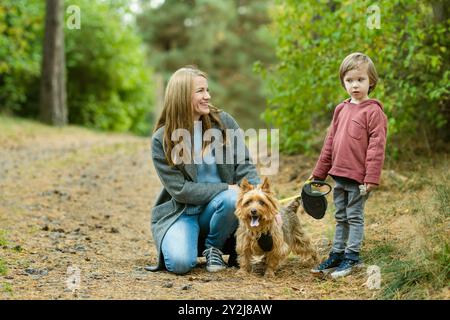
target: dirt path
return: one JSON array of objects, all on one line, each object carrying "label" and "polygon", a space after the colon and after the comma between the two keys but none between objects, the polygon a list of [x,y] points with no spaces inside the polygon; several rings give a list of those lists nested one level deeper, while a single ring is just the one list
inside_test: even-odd
[{"label": "dirt path", "polygon": [[[207,273],[202,262],[190,275],[176,276],[165,272],[151,273],[142,269],[146,264],[155,262],[155,251],[150,232],[150,208],[161,185],[152,167],[149,150],[149,139],[120,135],[100,134],[74,128],[70,129],[41,131],[22,135],[15,139],[0,139],[0,231],[0,257],[7,269],[0,277],[0,299],[341,299],[371,299],[377,293],[366,288],[364,272],[336,282],[319,280],[312,277],[296,256],[291,258],[272,281],[256,276],[244,277],[236,273],[236,269],[229,269],[222,273],[213,274]],[[275,188],[280,196],[292,195],[298,182],[308,173],[311,163],[296,163],[297,172],[283,170],[274,180]],[[307,229],[316,243],[326,252],[333,225],[331,218],[318,222],[302,214]],[[76,274],[80,275],[79,288],[75,293],[68,286],[67,280],[73,279]]]}]

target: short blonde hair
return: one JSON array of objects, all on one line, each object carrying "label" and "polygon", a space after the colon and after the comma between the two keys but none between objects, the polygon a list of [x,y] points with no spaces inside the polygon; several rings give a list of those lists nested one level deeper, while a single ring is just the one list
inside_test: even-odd
[{"label": "short blonde hair", "polygon": [[378,81],[378,75],[374,64],[370,58],[366,55],[362,53],[356,52],[347,56],[343,61],[340,66],[339,72],[341,84],[345,89],[344,78],[346,73],[351,70],[357,69],[360,65],[364,64],[368,65],[369,89],[368,93],[371,93],[375,88]]}]

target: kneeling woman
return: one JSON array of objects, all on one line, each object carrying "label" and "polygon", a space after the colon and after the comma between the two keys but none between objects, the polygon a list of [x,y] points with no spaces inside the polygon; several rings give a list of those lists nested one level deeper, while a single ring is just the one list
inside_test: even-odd
[{"label": "kneeling woman", "polygon": [[[163,186],[163,190],[158,197],[152,212],[151,227],[158,254],[158,264],[153,270],[165,268],[172,273],[183,274],[189,272],[197,263],[197,258],[200,252],[206,258],[208,271],[213,272],[223,270],[226,266],[222,258],[224,247],[229,243],[233,244],[234,234],[238,223],[234,211],[239,190],[238,185],[245,176],[253,185],[260,182],[256,169],[250,160],[248,151],[243,142],[242,134],[227,138],[227,134],[240,128],[235,120],[228,114],[213,107],[209,102],[211,97],[209,93],[207,77],[205,73],[193,67],[186,67],[178,70],[171,76],[166,89],[163,110],[152,137],[152,157],[154,166]],[[220,145],[202,137],[208,129],[215,129],[222,134],[223,139]],[[190,134],[189,137],[174,141],[179,131]],[[240,141],[230,144],[230,140],[237,136]],[[229,247],[234,253],[234,244]],[[185,148],[178,149],[181,144]],[[238,146],[244,146],[240,151]]]}]

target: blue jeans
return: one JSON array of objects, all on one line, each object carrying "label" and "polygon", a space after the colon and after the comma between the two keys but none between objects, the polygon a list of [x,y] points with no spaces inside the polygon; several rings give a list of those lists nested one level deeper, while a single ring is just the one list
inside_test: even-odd
[{"label": "blue jeans", "polygon": [[237,193],[233,190],[226,190],[215,196],[205,207],[199,208],[201,210],[188,210],[183,213],[169,229],[162,240],[162,251],[166,268],[169,271],[178,274],[183,274],[188,272],[197,265],[198,243],[199,238],[205,239],[205,248],[214,247],[222,250],[226,240],[237,229],[238,221],[234,213],[237,199]]},{"label": "blue jeans", "polygon": [[364,196],[360,195],[359,184],[355,181],[334,177],[336,184],[333,191],[333,197],[336,210],[335,214],[336,224],[336,229],[332,248],[332,252],[338,254],[343,254],[348,259],[359,260],[359,254],[364,234],[364,208],[368,195]]}]

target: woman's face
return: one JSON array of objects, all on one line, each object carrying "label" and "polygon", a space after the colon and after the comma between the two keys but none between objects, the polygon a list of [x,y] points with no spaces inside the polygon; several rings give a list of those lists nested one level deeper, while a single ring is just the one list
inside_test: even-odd
[{"label": "woman's face", "polygon": [[193,112],[194,120],[199,120],[201,116],[209,114],[210,110],[208,104],[211,97],[209,93],[208,84],[207,79],[201,76],[196,76],[194,79],[194,92],[192,98]]}]

